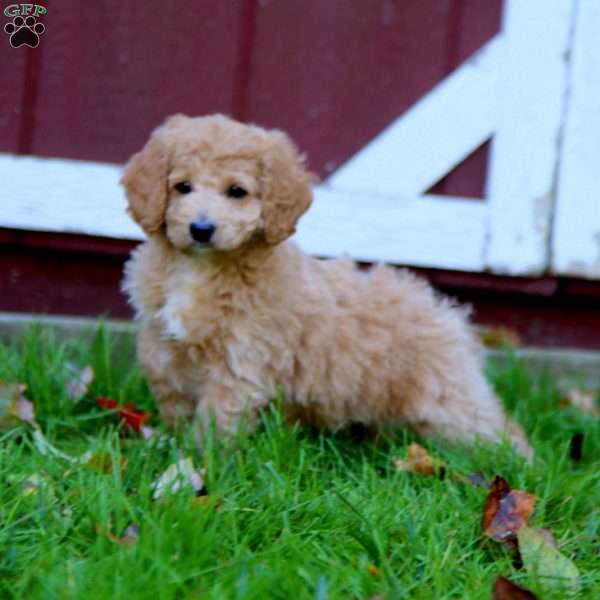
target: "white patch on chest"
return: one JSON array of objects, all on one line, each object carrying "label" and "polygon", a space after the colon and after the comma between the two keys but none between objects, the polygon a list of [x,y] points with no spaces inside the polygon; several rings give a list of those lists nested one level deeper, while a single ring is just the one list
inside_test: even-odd
[{"label": "white patch on chest", "polygon": [[163,331],[165,337],[181,341],[185,339],[187,334],[182,317],[182,313],[190,307],[191,303],[188,294],[178,293],[172,293],[169,297],[164,307],[159,311],[158,315],[164,324]]},{"label": "white patch on chest", "polygon": [[195,263],[182,259],[175,270],[169,275],[166,287],[166,300],[164,305],[158,312],[156,316],[163,322],[163,334],[165,338],[183,341],[188,337],[189,333],[186,328],[183,315],[189,314],[194,304],[194,290],[196,286],[201,285],[204,279],[202,270]]}]

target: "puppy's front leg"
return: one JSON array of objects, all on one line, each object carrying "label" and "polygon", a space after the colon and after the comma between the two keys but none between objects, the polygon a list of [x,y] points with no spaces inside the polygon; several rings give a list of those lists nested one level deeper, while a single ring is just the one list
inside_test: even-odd
[{"label": "puppy's front leg", "polygon": [[257,390],[252,389],[240,382],[225,383],[209,382],[204,387],[202,396],[196,405],[195,418],[195,430],[197,444],[201,447],[203,437],[206,433],[208,428],[214,424],[217,435],[234,436],[242,425],[245,432],[252,433],[257,427],[259,409],[268,403],[268,397]]}]

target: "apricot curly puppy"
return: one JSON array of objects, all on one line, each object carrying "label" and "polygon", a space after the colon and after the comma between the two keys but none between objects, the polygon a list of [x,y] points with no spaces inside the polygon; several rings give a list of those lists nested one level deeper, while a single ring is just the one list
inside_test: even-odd
[{"label": "apricot curly puppy", "polygon": [[145,231],[149,239],[135,251],[127,265],[124,286],[141,322],[138,344],[139,357],[165,420],[172,423],[182,418],[214,419],[219,430],[233,432],[243,415],[251,428],[258,413],[282,387],[287,409],[306,420],[334,428],[353,422],[387,428],[408,423],[420,433],[450,439],[499,441],[506,433],[521,452],[530,453],[521,428],[509,420],[482,374],[479,350],[463,311],[435,294],[426,282],[406,272],[379,265],[363,273],[348,259],[321,261],[305,255],[287,239],[312,201],[311,180],[294,145],[283,132],[238,123],[222,115],[194,118],[176,114],[154,132],[144,148],[130,159],[122,179],[132,216]]}]

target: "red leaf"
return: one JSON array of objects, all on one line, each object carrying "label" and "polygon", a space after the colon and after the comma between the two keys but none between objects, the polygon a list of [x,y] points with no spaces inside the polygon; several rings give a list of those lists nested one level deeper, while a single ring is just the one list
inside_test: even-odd
[{"label": "red leaf", "polygon": [[140,432],[142,427],[149,419],[151,415],[148,411],[141,411],[134,405],[129,403],[124,405],[119,405],[115,400],[100,396],[96,398],[97,403],[103,408],[116,411],[125,426],[137,432]]},{"label": "red leaf", "polygon": [[117,407],[117,403],[115,400],[107,398],[102,396],[97,396],[96,401],[102,408],[107,409],[114,409]]}]

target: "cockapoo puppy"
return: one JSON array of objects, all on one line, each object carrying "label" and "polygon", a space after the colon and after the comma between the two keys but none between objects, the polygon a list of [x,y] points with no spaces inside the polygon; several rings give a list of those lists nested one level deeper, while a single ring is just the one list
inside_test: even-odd
[{"label": "cockapoo puppy", "polygon": [[170,423],[195,417],[205,426],[212,418],[220,432],[235,432],[241,418],[251,430],[259,411],[282,390],[286,411],[314,424],[335,428],[354,422],[385,429],[407,424],[420,433],[452,440],[500,440],[506,435],[523,454],[530,454],[523,432],[507,415],[483,376],[479,349],[464,312],[436,294],[427,283],[408,272],[380,265],[361,272],[349,259],[319,260],[305,255],[288,239],[312,200],[311,178],[293,144],[283,132],[240,123],[221,115],[192,118],[177,114],[153,132],[145,147],[131,158],[122,177],[131,215],[149,237],[127,262],[124,287],[142,325],[138,339],[138,355],[164,419]]}]

